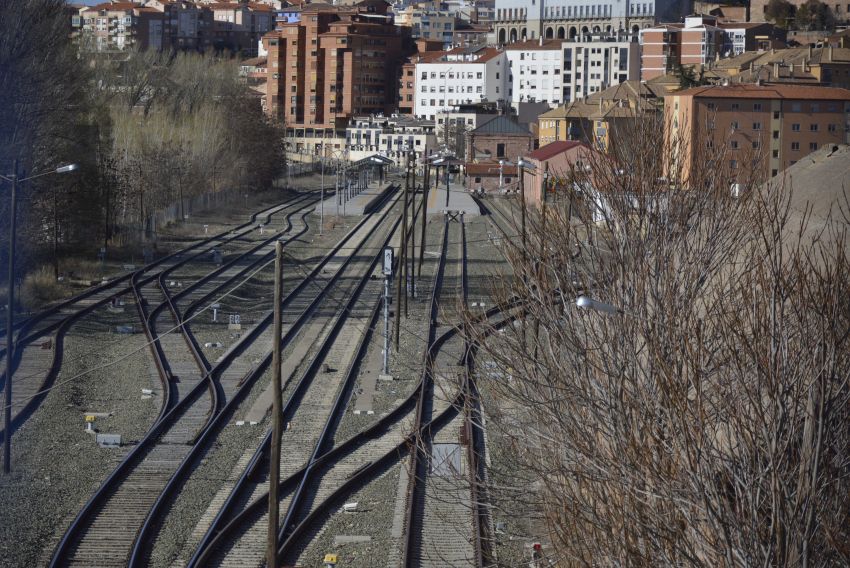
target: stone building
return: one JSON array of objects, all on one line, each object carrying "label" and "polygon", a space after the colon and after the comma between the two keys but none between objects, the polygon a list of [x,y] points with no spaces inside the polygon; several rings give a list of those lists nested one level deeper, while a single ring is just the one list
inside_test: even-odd
[{"label": "stone building", "polygon": [[585,0],[496,0],[494,27],[495,40],[500,44],[542,38],[570,39],[594,33],[615,33],[622,30],[636,32],[659,21],[677,21],[691,12],[693,2],[689,0],[656,0],[638,1],[628,0],[601,3]]}]

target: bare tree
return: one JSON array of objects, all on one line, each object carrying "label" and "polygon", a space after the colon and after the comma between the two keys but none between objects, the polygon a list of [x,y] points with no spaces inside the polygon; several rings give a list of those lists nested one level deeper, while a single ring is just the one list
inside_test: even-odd
[{"label": "bare tree", "polygon": [[[725,147],[706,148],[689,172],[687,188],[668,181],[682,178],[677,157],[665,151],[659,122],[639,120],[608,153],[595,153],[586,168],[561,173],[569,189],[528,217],[528,250],[512,245],[506,249],[515,278],[493,279],[501,299],[518,298],[523,302],[523,323],[486,339],[479,330],[469,337],[497,367],[483,385],[491,439],[503,439],[500,451],[510,457],[510,467],[492,473],[505,484],[531,490],[509,496],[542,515],[559,565],[838,566],[850,563],[850,387],[850,320],[847,219],[848,204],[818,230],[809,227],[807,210],[791,207],[791,185],[729,171]],[[578,309],[575,298],[584,294],[613,307],[612,313]],[[740,198],[730,193],[732,183],[739,183]]]}]

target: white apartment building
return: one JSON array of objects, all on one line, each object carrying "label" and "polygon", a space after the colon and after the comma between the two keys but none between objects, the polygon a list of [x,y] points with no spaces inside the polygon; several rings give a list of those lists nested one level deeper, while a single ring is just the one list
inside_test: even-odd
[{"label": "white apartment building", "polygon": [[408,115],[394,115],[389,117],[378,116],[356,117],[346,129],[346,154],[352,162],[376,154],[395,159],[398,164],[410,150],[418,159],[437,146],[434,121],[418,120]]},{"label": "white apartment building", "polygon": [[562,40],[545,40],[540,39],[510,44],[505,47],[509,70],[508,98],[515,109],[520,102],[540,102],[548,104],[553,108],[568,101],[562,95],[562,73],[563,63]]},{"label": "white apartment building", "polygon": [[562,101],[567,102],[582,98],[628,80],[636,80],[640,78],[640,46],[635,36],[623,35],[618,37],[602,38],[562,42],[563,52]]},{"label": "white apartment building", "polygon": [[416,64],[416,93],[414,99],[414,113],[416,117],[435,121],[438,114],[446,112],[457,105],[504,100],[508,98],[507,90],[509,70],[504,52],[494,48],[457,48],[447,52],[440,52]]}]

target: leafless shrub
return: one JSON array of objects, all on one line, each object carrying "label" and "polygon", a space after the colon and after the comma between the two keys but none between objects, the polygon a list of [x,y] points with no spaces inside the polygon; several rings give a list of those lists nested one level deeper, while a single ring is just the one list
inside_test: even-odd
[{"label": "leafless shrub", "polygon": [[[838,214],[814,231],[808,225],[808,213],[791,207],[791,186],[728,170],[728,148],[707,148],[689,174],[687,189],[670,182],[680,178],[676,156],[665,152],[658,122],[639,122],[606,152],[595,153],[587,170],[565,172],[570,188],[527,217],[527,248],[507,247],[515,278],[494,280],[500,299],[522,298],[527,313],[523,323],[485,341],[479,328],[469,339],[481,342],[481,357],[494,360],[499,370],[483,387],[494,395],[488,401],[489,427],[507,439],[513,461],[500,474],[530,489],[527,496],[544,515],[555,555],[561,565],[832,566],[850,563],[850,387],[850,312],[846,217]],[[583,293],[620,309],[615,315],[576,308],[576,298]],[[740,184],[741,197],[731,196],[731,184]]]}]

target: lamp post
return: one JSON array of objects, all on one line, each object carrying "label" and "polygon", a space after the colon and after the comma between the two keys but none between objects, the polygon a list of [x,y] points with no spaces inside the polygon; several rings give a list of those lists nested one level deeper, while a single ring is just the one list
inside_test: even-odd
[{"label": "lamp post", "polygon": [[14,335],[13,331],[15,255],[16,219],[16,196],[18,183],[53,174],[60,174],[72,172],[79,167],[75,164],[61,166],[49,171],[20,179],[18,172],[18,161],[14,160],[13,173],[8,176],[0,175],[0,179],[11,182],[10,209],[10,221],[7,287],[7,312],[6,331],[7,335],[6,362],[6,375],[4,405],[4,453],[3,470],[7,475],[11,469],[11,454],[10,450],[11,436],[11,404],[13,363],[15,354]]}]

